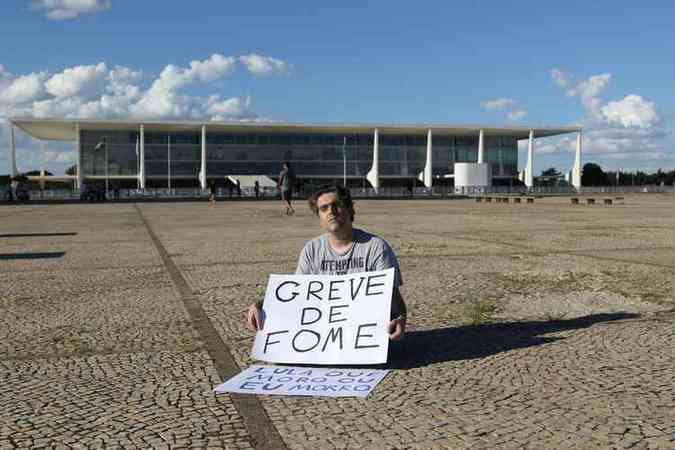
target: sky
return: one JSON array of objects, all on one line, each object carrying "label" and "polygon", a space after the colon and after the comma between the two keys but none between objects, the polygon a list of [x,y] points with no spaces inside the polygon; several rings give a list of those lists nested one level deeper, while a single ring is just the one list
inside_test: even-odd
[{"label": "sky", "polygon": [[[0,9],[0,174],[9,172],[7,117],[64,117],[75,118],[216,120],[330,123],[379,123],[508,126],[579,126],[583,128],[583,162],[596,162],[607,170],[675,170],[675,77],[675,2],[669,1],[491,1],[458,2],[438,1],[285,1],[281,2],[197,0],[175,2],[155,0],[1,0]],[[75,162],[71,144],[48,142],[46,148],[19,130],[16,135],[19,171],[45,168],[59,174]],[[535,175],[550,166],[566,172],[572,166],[576,136],[571,135],[535,140]],[[520,141],[519,167],[525,166],[527,141]]]}]

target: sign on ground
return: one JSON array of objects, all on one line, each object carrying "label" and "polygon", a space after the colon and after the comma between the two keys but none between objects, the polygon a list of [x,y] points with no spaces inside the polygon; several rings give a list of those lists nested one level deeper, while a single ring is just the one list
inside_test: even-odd
[{"label": "sign on ground", "polygon": [[214,389],[214,393],[237,393],[267,395],[291,395],[341,397],[366,397],[387,374],[389,370],[361,369],[339,369],[325,368],[253,365]]}]

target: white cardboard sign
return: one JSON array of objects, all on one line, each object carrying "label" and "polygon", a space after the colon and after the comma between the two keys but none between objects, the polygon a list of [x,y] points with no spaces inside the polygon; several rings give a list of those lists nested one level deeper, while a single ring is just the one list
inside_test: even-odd
[{"label": "white cardboard sign", "polygon": [[264,328],[257,332],[251,354],[252,358],[263,361],[280,363],[358,365],[386,363],[389,339],[387,327],[389,322],[394,274],[394,268],[386,270],[334,276],[324,275],[270,275],[263,306]]},{"label": "white cardboard sign", "polygon": [[291,395],[341,397],[366,397],[387,374],[389,370],[361,369],[340,369],[305,367],[253,365],[214,389],[214,393],[237,393],[267,395]]}]

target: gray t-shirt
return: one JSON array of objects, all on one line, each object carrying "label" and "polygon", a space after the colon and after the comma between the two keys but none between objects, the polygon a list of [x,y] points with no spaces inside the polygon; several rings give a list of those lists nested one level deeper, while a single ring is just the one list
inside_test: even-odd
[{"label": "gray t-shirt", "polygon": [[385,240],[362,230],[354,228],[353,233],[353,244],[349,250],[342,255],[334,251],[328,241],[328,234],[324,234],[306,243],[299,257],[296,274],[311,274],[338,275],[383,270],[391,268],[395,268],[394,286],[397,287],[403,284],[397,258],[393,250]]},{"label": "gray t-shirt", "polygon": [[280,173],[279,177],[280,181],[280,186],[281,190],[287,191],[290,190],[291,184],[291,177],[293,176],[290,170],[291,169],[284,168]]}]

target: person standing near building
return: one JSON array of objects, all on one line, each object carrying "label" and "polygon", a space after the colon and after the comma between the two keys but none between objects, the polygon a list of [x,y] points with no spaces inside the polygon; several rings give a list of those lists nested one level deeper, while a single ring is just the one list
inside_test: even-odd
[{"label": "person standing near building", "polygon": [[290,163],[287,161],[282,162],[282,170],[280,173],[277,186],[281,193],[282,205],[284,205],[286,215],[293,215],[295,211],[291,204],[292,200],[292,183],[294,175],[290,167]]},{"label": "person standing near building", "polygon": [[260,192],[260,185],[258,180],[255,180],[254,185],[254,192],[256,200],[260,199],[259,198]]},{"label": "person standing near building", "polygon": [[[383,239],[367,232],[353,227],[355,212],[352,199],[348,190],[341,186],[334,185],[323,187],[314,193],[309,200],[310,209],[318,216],[324,234],[306,243],[299,257],[296,274],[338,275],[385,270],[391,268],[395,269],[390,318],[388,329],[390,340],[395,341],[402,339],[405,333],[407,316],[407,309],[399,289],[403,283],[396,255],[387,242]],[[262,301],[249,306],[246,319],[248,327],[253,331],[262,329]]]},{"label": "person standing near building", "polygon": [[216,187],[215,180],[211,180],[209,184],[209,195],[208,200],[210,204],[215,204],[216,200]]},{"label": "person standing near building", "polygon": [[11,193],[10,197],[13,197],[14,200],[18,200],[18,193],[19,181],[15,178],[11,178],[10,183],[10,193]]},{"label": "person standing near building", "polygon": [[5,194],[5,199],[9,202],[13,202],[14,198],[14,195],[11,182],[11,176],[8,185],[7,183]]}]

